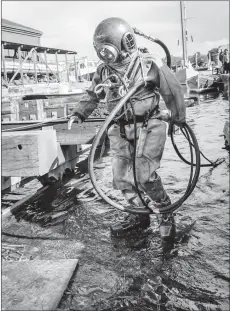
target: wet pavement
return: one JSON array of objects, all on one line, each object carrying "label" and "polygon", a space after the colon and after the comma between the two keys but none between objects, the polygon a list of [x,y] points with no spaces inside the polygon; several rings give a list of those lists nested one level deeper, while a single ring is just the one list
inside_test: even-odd
[{"label": "wet pavement", "polygon": [[[206,167],[202,168],[197,186],[192,194],[178,211],[176,218],[177,232],[175,244],[162,247],[155,217],[151,215],[151,228],[143,232],[127,236],[121,239],[113,239],[110,235],[109,226],[123,214],[113,209],[99,199],[87,202],[83,200],[66,223],[66,235],[74,236],[83,243],[85,247],[76,277],[72,281],[66,294],[61,301],[58,310],[223,310],[229,310],[229,213],[228,209],[229,191],[229,175],[228,152],[224,150],[223,128],[229,114],[229,103],[220,97],[213,99],[210,94],[205,97],[200,97],[200,104],[186,110],[188,123],[193,129],[197,137],[201,151],[213,162],[218,158],[224,158],[224,162],[216,168]],[[161,168],[159,172],[168,193],[174,202],[182,195],[187,185],[189,174],[189,166],[180,160],[173,149],[168,137]],[[108,153],[102,160],[101,169],[97,171],[98,180],[104,190],[110,198],[122,202],[120,194],[112,189],[111,179],[110,154]],[[188,146],[182,134],[175,137],[176,141],[182,154],[187,155]],[[201,163],[209,163],[203,158]]]},{"label": "wet pavement", "polygon": [[[109,310],[117,311],[130,310],[134,311],[157,310],[194,310],[225,311],[229,310],[229,165],[228,153],[224,148],[223,127],[229,115],[229,102],[219,97],[214,99],[209,95],[200,97],[200,104],[187,109],[187,122],[193,129],[197,137],[201,151],[212,161],[221,158],[225,161],[214,169],[209,167],[201,168],[200,177],[195,190],[178,211],[176,217],[176,223],[177,231],[174,245],[162,245],[159,234],[155,217],[151,215],[151,226],[148,230],[117,239],[111,237],[109,226],[117,220],[122,217],[122,213],[105,203],[97,196],[89,185],[85,187],[82,196],[77,190],[75,177],[64,187],[58,190],[60,202],[65,202],[65,208],[68,212],[68,217],[58,225],[58,233],[67,238],[80,242],[84,247],[79,255],[79,267],[77,272],[73,277],[56,311],[67,310],[79,310],[83,311],[94,310],[102,311]],[[165,187],[173,202],[179,199],[186,189],[189,177],[189,166],[179,159],[168,137],[159,173]],[[124,201],[119,192],[112,189],[111,155],[107,150],[96,172],[99,184],[109,197],[123,205]],[[179,148],[184,156],[188,158],[188,144],[182,134],[174,136]],[[74,246],[70,251],[65,253],[65,258],[74,258]],[[62,207],[55,198],[55,203],[49,203],[60,212]],[[204,158],[201,163],[208,163]],[[51,227],[46,223],[46,230]]]}]

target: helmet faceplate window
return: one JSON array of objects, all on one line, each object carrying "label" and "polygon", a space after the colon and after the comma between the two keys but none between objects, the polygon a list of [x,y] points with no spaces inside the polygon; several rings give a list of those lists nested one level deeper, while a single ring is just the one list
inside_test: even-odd
[{"label": "helmet faceplate window", "polygon": [[110,45],[101,45],[101,46],[97,48],[98,56],[100,59],[107,63],[112,63],[116,62],[117,59],[119,55],[118,51],[114,46]]}]

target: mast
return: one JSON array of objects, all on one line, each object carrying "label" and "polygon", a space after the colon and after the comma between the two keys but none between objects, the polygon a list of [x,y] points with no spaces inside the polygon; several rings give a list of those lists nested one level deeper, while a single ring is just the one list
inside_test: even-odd
[{"label": "mast", "polygon": [[187,48],[186,35],[186,17],[185,6],[184,1],[180,1],[180,5],[181,21],[182,40],[183,56],[184,67],[185,66],[186,66],[188,62]]}]

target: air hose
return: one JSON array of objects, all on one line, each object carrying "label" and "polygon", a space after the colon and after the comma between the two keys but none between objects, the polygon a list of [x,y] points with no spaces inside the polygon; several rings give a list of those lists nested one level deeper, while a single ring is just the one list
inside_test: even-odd
[{"label": "air hose", "polygon": [[[177,147],[174,140],[174,127],[175,125],[172,121],[169,127],[169,132],[173,146],[177,154],[185,163],[190,165],[190,175],[186,191],[180,199],[174,203],[153,211],[149,209],[145,199],[143,197],[138,187],[138,182],[136,176],[136,142],[137,138],[136,127],[136,119],[132,103],[131,105],[134,121],[134,145],[133,168],[134,182],[137,193],[141,201],[146,208],[125,207],[115,202],[108,197],[106,195],[101,189],[97,183],[93,168],[93,165],[95,153],[102,136],[119,111],[134,94],[143,86],[148,82],[152,80],[148,77],[137,83],[129,90],[122,78],[118,75],[125,88],[127,93],[120,101],[107,118],[95,137],[89,155],[89,174],[93,185],[98,194],[109,204],[122,211],[137,214],[166,214],[171,213],[178,209],[186,199],[190,196],[194,189],[198,180],[200,171],[200,167],[204,167],[211,166],[215,167],[222,162],[218,159],[214,162],[207,159],[199,149],[198,143],[194,133],[190,127],[185,121],[181,126],[181,130],[189,144],[191,158],[190,162],[182,156]],[[165,51],[168,68],[171,68],[171,55],[166,45],[160,40],[146,35],[134,27],[133,29],[135,33],[161,46]],[[210,164],[200,164],[200,155],[202,155]],[[195,164],[193,153],[193,148],[195,152]]]},{"label": "air hose", "polygon": [[[100,141],[102,136],[116,115],[120,110],[133,95],[143,86],[152,79],[149,76],[146,79],[139,82],[134,85],[119,102],[107,118],[99,130],[94,140],[90,151],[89,158],[89,174],[93,185],[96,191],[107,203],[120,210],[126,212],[137,214],[148,214],[152,213],[159,214],[171,213],[180,207],[183,202],[187,199],[194,189],[196,184],[199,177],[200,167],[200,152],[198,144],[194,133],[190,127],[187,123],[183,123],[182,128],[185,132],[186,137],[189,142],[191,157],[191,164],[190,176],[187,188],[183,196],[179,200],[174,203],[162,208],[155,211],[150,210],[146,202],[142,197],[138,188],[135,171],[134,174],[134,179],[136,188],[139,195],[143,203],[146,208],[126,207],[123,206],[110,199],[101,189],[98,184],[95,176],[93,166],[96,149]],[[194,175],[193,172],[193,152],[192,147],[195,151],[195,156],[196,162]],[[135,170],[135,155],[133,158],[133,170]],[[172,124],[170,132],[173,132],[174,124]],[[136,151],[136,147],[134,144],[134,156]]]},{"label": "air hose", "polygon": [[166,55],[167,65],[170,69],[171,67],[171,56],[169,51],[167,47],[161,40],[145,34],[136,28],[134,27],[133,29],[134,33],[139,35],[140,36],[144,37],[146,39],[155,43],[156,43],[162,47]]}]

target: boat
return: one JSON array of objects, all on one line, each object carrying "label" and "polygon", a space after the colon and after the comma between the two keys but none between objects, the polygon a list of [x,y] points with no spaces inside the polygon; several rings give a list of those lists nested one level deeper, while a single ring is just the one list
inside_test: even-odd
[{"label": "boat", "polygon": [[197,71],[205,71],[209,69],[208,66],[203,66],[205,67],[198,67],[194,69]]},{"label": "boat", "polygon": [[206,71],[210,68],[207,65],[199,67],[197,65],[197,52],[196,55],[196,64],[195,69],[192,65],[188,60],[186,34],[187,36],[186,23],[186,17],[185,6],[184,1],[180,1],[181,24],[182,37],[183,59],[183,64],[182,68],[175,72],[175,75],[182,86],[184,90],[185,94],[194,93],[199,94],[213,92],[218,92],[219,88],[215,85],[212,85],[214,78],[212,79],[211,84],[208,77],[204,77],[198,72]]},{"label": "boat", "polygon": [[218,92],[218,88],[216,87],[209,87],[205,88],[201,88],[197,89],[198,88],[194,89],[190,89],[190,93],[203,94],[207,93]]},{"label": "boat", "polygon": [[199,82],[198,81],[198,72],[194,70],[195,69],[191,66],[189,66],[179,69],[176,73],[175,71],[175,75],[178,80],[179,81],[183,88],[185,93],[189,93],[190,88],[194,88],[198,87]]}]

